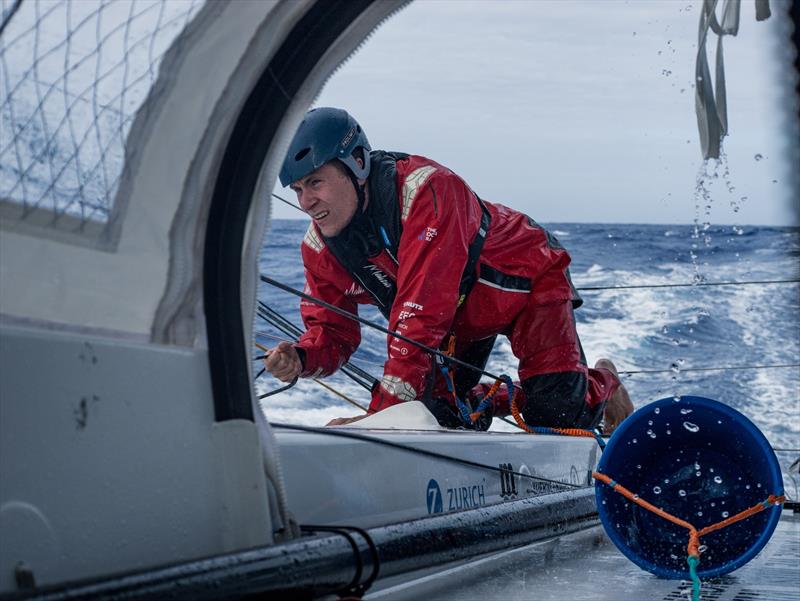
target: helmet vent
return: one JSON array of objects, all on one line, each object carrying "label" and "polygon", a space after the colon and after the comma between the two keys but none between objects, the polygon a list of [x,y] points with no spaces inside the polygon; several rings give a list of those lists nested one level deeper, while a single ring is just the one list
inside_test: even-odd
[{"label": "helmet vent", "polygon": [[310,151],[310,147],[306,147],[298,152],[295,156],[294,159],[295,161],[299,161],[303,159]]}]

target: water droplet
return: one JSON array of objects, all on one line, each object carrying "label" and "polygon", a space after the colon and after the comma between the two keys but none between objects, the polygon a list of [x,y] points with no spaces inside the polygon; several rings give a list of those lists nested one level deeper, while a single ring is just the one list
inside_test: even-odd
[{"label": "water droplet", "polygon": [[690,432],[695,433],[699,431],[700,430],[699,426],[696,425],[690,422],[686,421],[687,422],[683,422],[683,425],[686,430]]},{"label": "water droplet", "polygon": [[758,153],[754,155],[754,160],[759,161],[760,161],[763,159],[763,155],[759,153]]},{"label": "water droplet", "polygon": [[668,479],[670,478],[665,478],[664,481],[665,484],[668,484],[670,480]]},{"label": "water droplet", "polygon": [[685,408],[683,409],[681,409],[680,412],[683,415],[685,415],[690,413],[694,410]]},{"label": "water droplet", "polygon": [[660,408],[655,408],[654,411],[655,414],[659,414],[660,412]]},{"label": "water droplet", "polygon": [[681,497],[685,497],[686,495],[686,491],[682,489],[679,489],[678,493]]},{"label": "water droplet", "polygon": [[711,507],[715,507],[716,505],[716,503],[712,501],[710,504]]},{"label": "water droplet", "polygon": [[638,440],[635,438],[633,438],[632,440],[632,444],[633,442],[634,444],[638,443]]},{"label": "water droplet", "polygon": [[648,436],[653,439],[657,438],[655,433],[652,429],[648,429],[647,432]]},{"label": "water droplet", "polygon": [[699,463],[697,462],[694,463],[694,468],[697,470],[699,470],[701,467]]},{"label": "water droplet", "polygon": [[715,483],[720,484],[722,483],[722,478],[719,476],[715,476],[713,480],[714,480]]},{"label": "water droplet", "polygon": [[652,426],[653,425],[653,421],[652,420],[648,420],[648,425]]},{"label": "water droplet", "polygon": [[634,494],[633,497],[633,499],[639,499],[639,495],[638,494]]},{"label": "water droplet", "polygon": [[676,395],[678,394],[672,396],[674,397],[672,398],[673,402],[680,402],[681,400],[681,399],[680,395]]},{"label": "water droplet", "polygon": [[667,435],[671,435],[671,430],[667,429],[666,432]]},{"label": "water droplet", "polygon": [[708,469],[710,470],[709,471],[712,473],[714,473],[714,468],[712,467]]},{"label": "water droplet", "polygon": [[636,468],[639,469],[641,469],[642,465],[641,467],[641,464],[637,464]]},{"label": "water droplet", "polygon": [[707,545],[700,545],[698,549],[699,553],[703,553],[708,549]]},{"label": "water droplet", "polygon": [[755,486],[757,486],[757,488],[761,488],[761,484],[759,483]]},{"label": "water droplet", "polygon": [[698,511],[697,514],[697,516],[702,517],[703,513],[702,511]]},{"label": "water droplet", "polygon": [[661,493],[661,489],[659,486],[655,486],[653,489],[654,494],[659,494]]},{"label": "water droplet", "polygon": [[697,475],[695,476],[699,476],[697,477],[701,476],[701,471],[697,471],[695,474]]},{"label": "water droplet", "polygon": [[745,488],[749,490],[752,487],[748,484],[744,486],[746,487]]}]

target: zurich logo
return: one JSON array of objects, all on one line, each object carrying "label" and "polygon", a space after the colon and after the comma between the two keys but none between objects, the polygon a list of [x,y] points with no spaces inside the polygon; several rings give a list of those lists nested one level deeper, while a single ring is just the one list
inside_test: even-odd
[{"label": "zurich logo", "polygon": [[441,491],[437,481],[435,479],[431,479],[428,484],[427,489],[427,507],[429,515],[430,514],[443,512],[443,501]]}]

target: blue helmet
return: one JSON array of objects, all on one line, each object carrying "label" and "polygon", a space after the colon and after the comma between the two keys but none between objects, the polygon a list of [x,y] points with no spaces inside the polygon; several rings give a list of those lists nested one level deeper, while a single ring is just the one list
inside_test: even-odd
[{"label": "blue helmet", "polygon": [[[358,122],[345,110],[327,107],[320,107],[307,112],[292,141],[280,172],[280,181],[284,187],[307,175],[333,159],[338,159],[350,170],[356,179],[366,179],[370,170],[370,161],[369,152],[371,148],[366,136]],[[364,167],[360,167],[354,155],[355,150],[363,148]]]}]

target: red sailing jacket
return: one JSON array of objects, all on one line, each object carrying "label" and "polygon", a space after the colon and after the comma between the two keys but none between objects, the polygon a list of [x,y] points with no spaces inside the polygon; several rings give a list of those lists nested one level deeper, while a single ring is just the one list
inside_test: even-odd
[{"label": "red sailing jacket", "polygon": [[[396,284],[396,294],[388,314],[388,328],[430,347],[439,348],[446,335],[452,331],[460,345],[505,332],[525,306],[569,300],[580,302],[565,273],[571,258],[556,239],[527,216],[501,205],[485,202],[492,219],[476,269],[477,280],[463,303],[459,306],[459,288],[468,257],[470,242],[476,239],[483,211],[475,194],[454,172],[423,156],[405,156],[396,162],[395,193],[402,231],[394,258],[387,250],[368,260]],[[301,314],[307,329],[297,344],[305,352],[303,376],[328,376],[339,368],[360,344],[360,324],[310,302],[301,301]],[[301,246],[306,278],[305,293],[354,313],[358,304],[376,304],[375,299],[339,262],[312,221]],[[370,411],[378,411],[396,403],[421,398],[427,378],[433,367],[430,355],[414,345],[390,336],[383,378],[374,391]],[[534,375],[535,370],[519,375],[524,378]],[[368,200],[374,194],[368,187]]]}]

